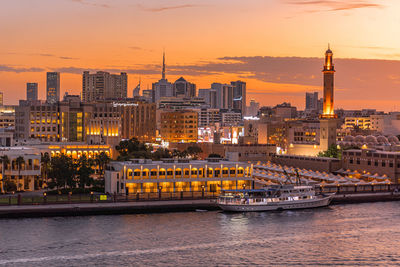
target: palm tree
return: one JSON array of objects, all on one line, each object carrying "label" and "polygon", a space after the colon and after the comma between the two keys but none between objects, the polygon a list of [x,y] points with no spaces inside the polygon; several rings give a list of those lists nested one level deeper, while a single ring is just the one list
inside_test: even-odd
[{"label": "palm tree", "polygon": [[20,172],[22,167],[22,164],[26,163],[25,162],[24,158],[21,156],[20,156],[16,158],[16,162],[18,169],[19,178],[18,179],[18,187],[16,187],[20,190],[18,191],[22,190],[20,188],[21,183],[20,185],[21,176]]},{"label": "palm tree", "polygon": [[1,185],[1,189],[2,193],[6,192],[4,190],[5,172],[5,166],[9,164],[9,159],[7,155],[4,155],[0,157],[0,161],[2,164],[2,174]]},{"label": "palm tree", "polygon": [[109,163],[111,159],[110,158],[105,152],[101,152],[100,154],[96,155],[96,159],[95,160],[99,168],[100,174],[102,179],[103,178],[104,180],[104,172],[105,166]]},{"label": "palm tree", "polygon": [[50,157],[48,153],[46,152],[41,156],[42,170],[42,178],[44,177],[45,179],[46,187],[48,187],[48,173],[50,161]]}]

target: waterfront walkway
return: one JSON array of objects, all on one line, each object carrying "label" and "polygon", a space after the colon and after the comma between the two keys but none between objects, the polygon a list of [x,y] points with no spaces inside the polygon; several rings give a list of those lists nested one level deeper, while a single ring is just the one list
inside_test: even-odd
[{"label": "waterfront walkway", "polygon": [[214,200],[206,199],[199,200],[184,200],[162,201],[130,202],[94,203],[82,203],[60,204],[36,205],[20,205],[0,206],[0,218],[21,217],[55,216],[68,216],[87,215],[110,214],[141,213],[170,212],[214,210],[218,209]]}]

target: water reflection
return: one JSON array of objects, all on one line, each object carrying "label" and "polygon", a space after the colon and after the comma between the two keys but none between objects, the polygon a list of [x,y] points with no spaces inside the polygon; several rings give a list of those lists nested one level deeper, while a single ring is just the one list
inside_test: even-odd
[{"label": "water reflection", "polygon": [[256,265],[399,265],[400,253],[394,248],[398,247],[400,238],[399,207],[400,203],[394,202],[369,204],[334,206],[322,209],[274,212],[239,213],[205,212],[109,216],[74,217],[9,220],[0,220],[0,237],[4,246],[0,246],[0,265],[32,266],[33,264],[58,266],[85,265],[119,266],[134,265],[165,266]]}]

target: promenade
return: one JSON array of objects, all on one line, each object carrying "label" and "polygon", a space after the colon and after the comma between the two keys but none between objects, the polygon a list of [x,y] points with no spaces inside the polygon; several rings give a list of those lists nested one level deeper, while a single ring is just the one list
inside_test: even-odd
[{"label": "promenade", "polygon": [[207,199],[199,199],[197,200],[179,200],[157,201],[129,202],[120,202],[88,203],[53,204],[29,205],[18,205],[0,206],[0,218],[25,217],[65,216],[75,216],[115,214],[144,213],[169,212],[177,212],[202,210],[217,210],[218,208],[213,200]]}]

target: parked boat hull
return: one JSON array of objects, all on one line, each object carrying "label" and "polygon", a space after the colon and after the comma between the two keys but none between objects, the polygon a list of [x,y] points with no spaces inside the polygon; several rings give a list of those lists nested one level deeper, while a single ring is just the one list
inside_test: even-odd
[{"label": "parked boat hull", "polygon": [[271,202],[266,204],[262,203],[258,204],[224,204],[218,203],[218,205],[222,210],[227,211],[236,212],[259,211],[270,211],[283,210],[304,209],[313,208],[324,207],[329,205],[332,199],[333,195],[328,196],[309,200],[288,201],[276,203]]}]

